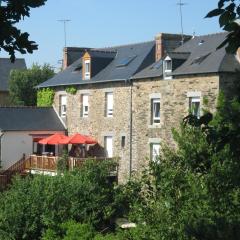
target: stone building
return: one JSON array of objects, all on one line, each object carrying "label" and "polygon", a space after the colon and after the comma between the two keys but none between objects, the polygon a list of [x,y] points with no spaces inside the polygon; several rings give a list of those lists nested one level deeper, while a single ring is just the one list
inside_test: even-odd
[{"label": "stone building", "polygon": [[[216,50],[217,46],[226,38],[226,32],[204,36],[195,37],[185,36],[185,43],[181,46],[181,36],[173,34],[160,34],[156,36],[155,41],[109,48],[98,49],[84,48],[65,48],[64,53],[64,65],[65,69],[53,78],[39,85],[39,89],[49,87],[55,89],[54,105],[67,126],[69,134],[77,132],[94,136],[98,141],[100,145],[92,149],[93,156],[119,157],[119,181],[125,179],[134,171],[139,171],[150,159],[154,160],[160,149],[160,143],[174,144],[171,133],[171,129],[178,126],[183,117],[192,111],[196,116],[200,117],[204,98],[208,100],[208,108],[214,112],[219,91],[231,92],[231,88],[237,78],[237,73],[240,69],[238,56],[226,54],[224,49]],[[73,87],[77,90],[75,95],[68,92],[69,87]]]},{"label": "stone building", "polygon": [[16,69],[26,69],[26,64],[24,59],[16,59],[14,63],[10,63],[12,62],[7,58],[0,58],[0,106],[4,106],[9,105],[9,79],[11,70]]}]

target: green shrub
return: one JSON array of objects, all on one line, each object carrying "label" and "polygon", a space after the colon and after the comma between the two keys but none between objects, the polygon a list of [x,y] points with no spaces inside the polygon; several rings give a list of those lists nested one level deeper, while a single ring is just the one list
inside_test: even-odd
[{"label": "green shrub", "polygon": [[48,88],[44,88],[40,90],[38,90],[37,95],[37,106],[40,107],[51,107],[53,103],[55,93],[53,89]]},{"label": "green shrub", "polygon": [[82,223],[90,223],[96,229],[104,229],[109,223],[114,213],[113,205],[114,187],[112,183],[108,180],[108,169],[109,167],[107,163],[101,164],[89,160],[82,169],[67,173],[53,177],[39,175],[32,178],[21,179],[17,178],[9,191],[3,193],[0,198],[0,240],[6,235],[13,239],[40,239],[42,233],[51,228],[55,233],[59,233],[59,224],[71,220]]},{"label": "green shrub", "polygon": [[63,152],[62,156],[59,157],[57,163],[57,171],[60,173],[64,173],[67,169],[68,162],[67,164],[68,159],[69,155],[68,157],[68,153],[67,151],[63,151]]},{"label": "green shrub", "polygon": [[77,88],[73,86],[69,87],[68,87],[65,89],[67,93],[74,95],[77,93]]}]

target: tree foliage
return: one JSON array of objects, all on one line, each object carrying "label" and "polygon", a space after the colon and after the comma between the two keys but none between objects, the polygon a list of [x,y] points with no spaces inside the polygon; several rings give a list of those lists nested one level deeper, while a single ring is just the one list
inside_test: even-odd
[{"label": "tree foliage", "polygon": [[219,24],[223,29],[224,30],[229,32],[229,33],[226,39],[218,48],[220,48],[224,46],[226,46],[226,48],[227,52],[235,54],[237,50],[240,46],[240,23],[239,18],[240,20],[240,4],[238,0],[219,0],[217,8],[209,12],[206,16],[208,18],[215,17],[219,17]]},{"label": "tree foliage", "polygon": [[0,52],[2,48],[3,49],[8,52],[12,61],[16,60],[15,59],[15,54],[17,50],[20,54],[31,53],[38,48],[37,44],[33,41],[29,40],[29,34],[26,32],[22,32],[14,25],[19,22],[26,17],[30,17],[30,9],[39,7],[45,4],[46,0],[1,0],[0,3]]},{"label": "tree foliage", "polygon": [[[239,125],[240,117],[240,99],[238,94],[230,100],[226,99],[223,94],[220,94],[217,109],[217,113],[213,116],[209,112],[199,119],[191,115],[185,118],[179,131],[174,130],[174,138],[178,146],[175,150],[163,145],[163,152],[159,158],[159,161],[152,163],[149,169],[145,172],[140,180],[133,181],[131,185],[138,189],[139,195],[133,194],[126,199],[133,199],[129,202],[130,206],[129,217],[139,224],[137,228],[127,232],[124,239],[181,239],[205,240],[212,239],[222,240],[227,239],[233,240],[240,239],[240,177],[239,173],[240,169],[239,139],[240,133]],[[126,189],[127,185],[122,187]]]},{"label": "tree foliage", "polygon": [[37,90],[35,87],[39,84],[45,81],[54,76],[54,72],[51,67],[47,64],[43,65],[42,67],[36,64],[34,64],[30,69],[22,70],[15,70],[11,71],[10,76],[9,86],[10,90],[10,100],[13,105],[17,105],[34,106],[37,104]]},{"label": "tree foliage", "polygon": [[73,172],[61,174],[55,177],[38,175],[32,178],[20,179],[16,179],[13,185],[9,191],[3,193],[0,198],[0,239],[4,239],[4,235],[12,239],[41,239],[41,235],[48,229],[50,229],[58,235],[62,233],[62,228],[61,224],[71,220],[80,223],[90,224],[96,230],[106,228],[109,224],[110,218],[114,215],[113,206],[113,192],[114,184],[108,179],[109,170],[109,163],[97,163],[89,160],[81,169]]},{"label": "tree foliage", "polygon": [[40,107],[48,107],[52,106],[54,99],[54,97],[55,93],[53,89],[48,88],[44,88],[40,90],[38,90],[37,95],[37,106]]}]

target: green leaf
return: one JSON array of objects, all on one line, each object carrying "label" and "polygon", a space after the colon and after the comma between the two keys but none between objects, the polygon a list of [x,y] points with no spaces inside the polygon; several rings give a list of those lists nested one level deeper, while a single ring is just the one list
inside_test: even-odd
[{"label": "green leaf", "polygon": [[235,3],[231,3],[228,7],[225,8],[227,11],[234,12],[236,4]]},{"label": "green leaf", "polygon": [[223,9],[215,9],[211,11],[205,16],[205,18],[209,18],[217,16],[222,14],[226,11]]},{"label": "green leaf", "polygon": [[218,3],[218,8],[222,8],[223,7],[226,0],[220,0]]},{"label": "green leaf", "polygon": [[219,17],[219,21],[220,27],[222,27],[229,23],[232,19],[231,13],[227,11],[226,11]]}]

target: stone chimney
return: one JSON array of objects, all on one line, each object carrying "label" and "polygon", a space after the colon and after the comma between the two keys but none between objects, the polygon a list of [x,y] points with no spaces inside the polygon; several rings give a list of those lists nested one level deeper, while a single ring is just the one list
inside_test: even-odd
[{"label": "stone chimney", "polygon": [[[182,39],[182,35],[180,34],[174,34],[160,33],[156,35],[155,39],[156,45],[155,60],[157,61],[163,58],[166,53],[172,51],[178,47],[181,46]],[[189,35],[184,35],[184,43],[193,37]]]},{"label": "stone chimney", "polygon": [[86,51],[87,50],[90,48],[86,48],[70,47],[65,47],[63,50],[63,70],[65,69],[74,62],[83,56]]}]

